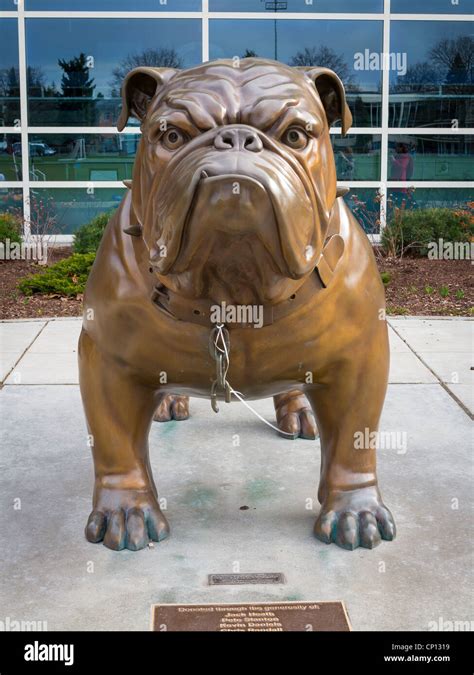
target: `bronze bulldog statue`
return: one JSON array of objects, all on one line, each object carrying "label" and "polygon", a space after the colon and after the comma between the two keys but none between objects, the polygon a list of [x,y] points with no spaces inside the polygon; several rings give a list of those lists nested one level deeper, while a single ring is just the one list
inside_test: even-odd
[{"label": "bronze bulldog statue", "polygon": [[212,61],[188,70],[140,67],[128,74],[123,85],[123,110],[117,127],[122,131],[130,114],[140,120],[142,133],[130,188],[107,227],[87,284],[83,329],[79,344],[80,386],[92,443],[95,469],[93,508],[86,529],[87,540],[115,549],[140,549],[167,536],[170,528],[159,506],[148,454],[148,434],[156,410],[158,418],[187,417],[187,396],[210,397],[214,408],[238,394],[246,400],[274,396],[282,430],[290,434],[315,435],[310,417],[297,421],[308,397],[319,428],[322,458],[318,498],[322,506],[314,527],[318,539],[349,549],[374,546],[395,536],[395,525],[377,487],[375,447],[358,447],[356,437],[372,438],[377,429],[387,386],[389,359],[384,292],[369,240],[338,193],[329,126],[341,119],[344,134],[352,122],[342,83],[328,68],[292,68],[271,60],[253,59]]}]

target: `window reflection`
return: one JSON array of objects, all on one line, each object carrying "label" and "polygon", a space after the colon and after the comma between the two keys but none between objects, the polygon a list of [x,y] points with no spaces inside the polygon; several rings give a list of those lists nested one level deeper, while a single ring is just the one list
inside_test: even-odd
[{"label": "window reflection", "polygon": [[118,181],[131,178],[134,159],[136,151],[140,138],[140,134],[76,134],[43,134],[29,136],[30,179],[36,181],[46,180],[51,181]]},{"label": "window reflection", "polygon": [[453,14],[471,14],[474,8],[472,0],[460,0],[458,4],[454,4],[451,0],[391,0],[391,13],[398,13]]},{"label": "window reflection", "polygon": [[339,20],[281,20],[275,21],[224,19],[210,21],[210,59],[255,56],[276,59],[291,65],[318,65],[333,69],[341,78],[346,88],[348,102],[352,112],[354,126],[379,126],[381,122],[381,71],[367,68],[360,68],[355,56],[367,50],[380,54],[382,50],[382,23],[377,21],[364,22]]},{"label": "window reflection", "polygon": [[21,170],[21,161],[17,155],[15,155],[15,148],[21,148],[21,136],[16,134],[5,134],[0,137],[0,186],[2,181],[19,181],[22,179]]},{"label": "window reflection", "polygon": [[338,181],[370,180],[379,180],[380,174],[380,153],[381,137],[377,135],[349,135],[343,138],[338,134],[333,134],[331,138],[336,166]]},{"label": "window reflection", "polygon": [[440,181],[456,180],[465,181],[474,180],[474,136],[459,135],[425,135],[421,136],[409,135],[395,135],[389,136],[389,157],[388,176],[390,181],[415,180]]},{"label": "window reflection", "polygon": [[123,78],[127,72],[138,65],[189,67],[201,61],[201,21],[189,19],[132,19],[32,19],[27,21],[27,63],[31,75],[28,83],[30,124],[36,126],[114,126],[118,118],[120,107],[120,89]]},{"label": "window reflection", "polygon": [[367,234],[378,234],[380,231],[380,196],[379,191],[375,188],[360,188],[354,187],[348,194],[344,196],[344,200],[349,207],[361,226],[363,227]]},{"label": "window reflection", "polygon": [[19,122],[20,114],[19,84],[18,69],[18,35],[17,20],[13,18],[11,19],[2,19],[0,22],[0,126],[12,126]]},{"label": "window reflection", "polygon": [[50,189],[33,187],[30,191],[32,211],[46,206],[51,217],[55,219],[55,232],[59,234],[70,234],[83,224],[88,222],[100,213],[110,211],[117,208],[126,189],[104,188],[96,188],[92,191],[80,188],[54,188]]},{"label": "window reflection", "polygon": [[23,215],[23,193],[22,189],[11,189],[2,187],[0,181],[0,213],[4,213],[8,212],[18,216]]},{"label": "window reflection", "polygon": [[418,188],[409,190],[405,190],[392,188],[388,190],[387,199],[387,218],[388,222],[393,219],[395,211],[394,210],[398,208],[414,209],[421,208],[446,208],[460,210],[468,210],[468,205],[474,203],[474,191],[471,189],[451,187],[447,188]]},{"label": "window reflection", "polygon": [[406,73],[390,73],[390,108],[389,127],[472,127],[474,120],[473,96],[474,92],[474,52],[473,23],[465,22],[429,22],[393,21],[391,29],[391,48],[395,53],[407,53],[407,64]]},{"label": "window reflection", "polygon": [[113,12],[120,11],[171,11],[175,12],[180,11],[201,11],[201,0],[133,0],[133,3],[129,0],[81,0],[79,7],[77,0],[25,0],[25,9],[30,11],[34,10],[41,11],[109,11]]}]

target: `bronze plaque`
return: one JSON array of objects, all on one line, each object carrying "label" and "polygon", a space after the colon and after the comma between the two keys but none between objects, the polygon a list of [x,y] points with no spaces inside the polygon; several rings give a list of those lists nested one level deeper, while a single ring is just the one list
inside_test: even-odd
[{"label": "bronze plaque", "polygon": [[162,632],[171,631],[261,632],[314,631],[350,631],[351,627],[344,603],[340,601],[334,602],[301,602],[240,603],[206,604],[199,605],[183,604],[157,604],[152,606],[152,631]]},{"label": "bronze plaque", "polygon": [[208,581],[209,585],[230,585],[253,584],[281,584],[285,583],[285,579],[283,573],[227,573],[225,574],[212,574],[208,575]]}]

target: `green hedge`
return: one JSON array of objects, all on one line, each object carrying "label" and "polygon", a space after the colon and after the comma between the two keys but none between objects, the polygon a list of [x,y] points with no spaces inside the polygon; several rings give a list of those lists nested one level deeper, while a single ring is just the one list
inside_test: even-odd
[{"label": "green hedge", "polygon": [[437,242],[440,238],[447,242],[469,242],[474,234],[473,216],[467,211],[457,211],[446,208],[431,208],[429,209],[421,209],[398,211],[382,232],[381,242],[385,253],[389,255],[399,255],[405,252],[423,257],[427,254],[429,242]]},{"label": "green hedge", "polygon": [[11,243],[21,243],[21,224],[18,217],[17,217],[7,212],[0,214],[0,242],[4,244],[8,238]]},{"label": "green hedge", "polygon": [[75,296],[84,292],[85,284],[95,258],[95,253],[87,253],[85,254],[74,254],[67,258],[62,260],[41,272],[24,278],[19,282],[18,287],[24,294],[28,296],[35,293],[52,294],[57,294],[65,296]]},{"label": "green hedge", "polygon": [[81,226],[75,233],[73,247],[74,252],[83,254],[97,251],[105,229],[114,211],[99,214],[88,223]]}]

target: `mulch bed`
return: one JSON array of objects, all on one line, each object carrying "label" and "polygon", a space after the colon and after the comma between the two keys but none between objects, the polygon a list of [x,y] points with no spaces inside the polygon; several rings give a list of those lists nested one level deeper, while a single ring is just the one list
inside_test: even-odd
[{"label": "mulch bed", "polygon": [[[389,273],[390,279],[386,286],[387,308],[388,314],[472,316],[474,304],[474,291],[473,268],[470,261],[454,260],[431,260],[424,258],[387,259],[378,255],[377,260],[380,271]],[[27,297],[18,290],[17,285],[21,278],[44,269],[33,261],[20,261],[0,261],[0,318],[7,319],[80,316],[82,312],[82,299],[37,294]],[[49,251],[48,264],[52,264],[70,255],[72,251],[68,246]],[[443,298],[440,292],[443,287],[448,289],[449,295]]]},{"label": "mulch bed", "polygon": [[[378,258],[380,272],[386,272],[391,276],[386,288],[387,314],[432,315],[461,316],[473,316],[474,308],[474,286],[473,267],[470,260],[432,260],[425,258],[416,258],[394,259]],[[448,293],[447,297],[443,297],[442,292]]]},{"label": "mulch bed", "polygon": [[[25,296],[18,290],[17,285],[21,278],[40,272],[44,267],[32,261],[20,260],[4,261],[0,260],[0,319],[13,319],[51,317],[73,317],[82,315],[82,299],[36,294],[29,296]],[[48,251],[48,266],[71,255],[72,251],[70,247],[59,247]]]}]

